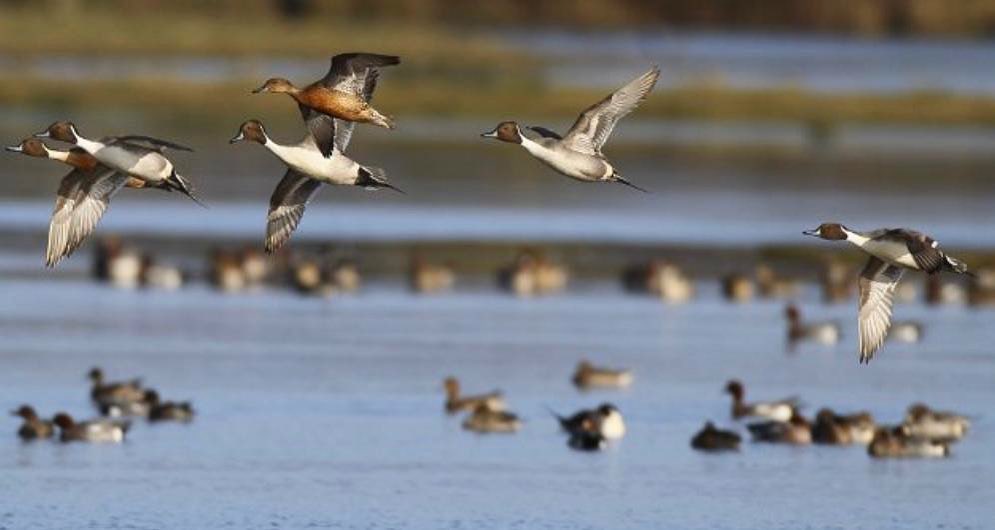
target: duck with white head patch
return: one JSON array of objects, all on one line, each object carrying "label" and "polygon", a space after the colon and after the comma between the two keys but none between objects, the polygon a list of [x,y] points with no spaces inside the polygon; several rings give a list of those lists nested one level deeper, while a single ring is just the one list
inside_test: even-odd
[{"label": "duck with white head patch", "polygon": [[193,151],[188,147],[148,136],[132,135],[115,137],[109,136],[96,140],[91,140],[82,136],[72,122],[60,121],[52,124],[45,130],[33,135],[39,138],[49,138],[75,145],[89,154],[106,167],[143,181],[154,187],[160,187],[181,192],[196,202],[201,203],[193,194],[193,186],[187,179],[178,174],[172,162],[162,154],[167,149]]},{"label": "duck with white head patch", "polygon": [[617,182],[645,192],[645,190],[624,179],[602,153],[602,149],[619,120],[634,110],[647,96],[654,87],[660,75],[660,69],[656,66],[584,111],[564,137],[544,127],[528,127],[540,138],[532,139],[522,134],[520,126],[514,121],[501,122],[491,131],[480,136],[520,145],[533,156],[558,172],[571,178],[586,182]]},{"label": "duck with white head patch", "polygon": [[906,269],[922,271],[931,275],[941,272],[948,272],[971,275],[965,263],[944,253],[934,239],[920,232],[903,228],[896,229],[884,228],[866,232],[852,230],[839,223],[824,223],[815,229],[802,232],[803,234],[833,241],[848,241],[871,256],[859,277],[859,311],[858,322],[860,363],[868,363],[887,338],[891,324],[894,293]]}]

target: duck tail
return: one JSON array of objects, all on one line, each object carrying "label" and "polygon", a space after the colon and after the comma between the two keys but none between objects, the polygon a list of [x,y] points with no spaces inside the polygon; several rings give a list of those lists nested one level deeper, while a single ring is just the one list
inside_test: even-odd
[{"label": "duck tail", "polygon": [[164,188],[168,190],[175,190],[185,195],[202,207],[207,208],[207,205],[199,200],[193,193],[193,186],[191,182],[177,173],[174,169],[170,176],[166,179]]},{"label": "duck tail", "polygon": [[641,192],[646,193],[650,193],[650,191],[634,184],[628,180],[624,178],[616,172],[613,173],[609,179],[610,182],[616,182],[632,188]]},{"label": "duck tail", "polygon": [[370,108],[372,117],[371,122],[375,125],[386,128],[392,130],[396,128],[394,120],[390,117],[382,114],[374,109]]},{"label": "duck tail", "polygon": [[974,273],[968,270],[968,267],[966,263],[956,258],[954,258],[948,255],[945,255],[945,268],[950,271],[959,274],[965,274],[971,277],[977,277]]},{"label": "duck tail", "polygon": [[566,429],[567,418],[559,414],[548,405],[544,405],[544,408],[558,421],[562,428]]},{"label": "duck tail", "polygon": [[363,187],[370,190],[375,190],[384,188],[393,190],[404,195],[404,191],[389,183],[386,176],[386,171],[381,168],[369,166],[361,166],[359,172],[355,185]]}]

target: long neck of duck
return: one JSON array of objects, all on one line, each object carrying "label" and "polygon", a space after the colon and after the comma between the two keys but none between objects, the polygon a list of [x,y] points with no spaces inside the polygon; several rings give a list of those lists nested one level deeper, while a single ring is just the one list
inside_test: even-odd
[{"label": "long neck of duck", "polygon": [[97,141],[93,141],[82,137],[76,134],[76,141],[75,145],[79,147],[92,154],[104,147],[103,143]]},{"label": "long neck of duck", "polygon": [[519,134],[521,141],[520,145],[524,148],[530,153],[535,155],[547,151],[546,147],[528,138],[521,134]]},{"label": "long neck of duck", "polygon": [[54,150],[46,148],[46,153],[48,158],[51,159],[66,163],[68,163],[69,155],[70,155],[69,151]]},{"label": "long neck of duck", "polygon": [[856,231],[852,231],[846,228],[842,229],[846,236],[846,240],[851,243],[857,246],[862,246],[867,243],[870,239],[869,237]]}]

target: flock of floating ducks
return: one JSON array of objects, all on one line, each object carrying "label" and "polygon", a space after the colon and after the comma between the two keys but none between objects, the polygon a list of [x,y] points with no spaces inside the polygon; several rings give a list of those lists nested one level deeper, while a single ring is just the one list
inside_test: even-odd
[{"label": "flock of floating ducks", "polygon": [[[370,105],[383,68],[401,64],[398,56],[367,53],[348,53],[332,56],[329,71],[320,79],[300,89],[284,78],[271,78],[252,92],[286,94],[297,104],[307,132],[297,144],[281,144],[271,139],[258,119],[245,121],[230,142],[257,142],[288,166],[270,199],[264,246],[265,252],[274,252],[285,244],[300,223],[307,204],[323,184],[397,189],[387,181],[385,170],[356,162],[345,154],[357,122],[393,129],[394,121]],[[85,137],[72,121],[59,121],[8,150],[31,156],[57,160],[74,168],[61,181],[49,229],[46,263],[50,268],[77,249],[93,231],[115,193],[125,187],[177,191],[197,201],[191,181],[181,175],[166,154],[167,150],[192,151],[181,144],[148,136],[134,134],[93,139]],[[934,239],[920,232],[904,228],[861,231],[829,221],[802,233],[830,241],[846,241],[865,252],[869,258],[858,278],[858,361],[867,364],[889,336],[894,295],[905,272],[972,274],[964,262],[946,254]],[[515,121],[504,121],[482,136],[517,145],[555,171],[581,182],[615,182],[645,191],[623,177],[601,151],[619,120],[633,111],[652,91],[661,73],[655,66],[582,112],[564,136],[544,127],[526,127],[530,137]],[[71,145],[68,150],[53,149],[40,140],[49,139]],[[511,284],[522,279],[510,277]]]},{"label": "flock of floating ducks", "polygon": [[120,443],[124,441],[134,418],[145,418],[150,422],[178,422],[187,423],[193,420],[195,412],[189,402],[163,401],[156,390],[144,387],[139,379],[116,382],[105,382],[102,370],[95,367],[86,374],[91,382],[90,400],[100,415],[93,419],[78,421],[65,412],[56,412],[50,420],[43,419],[32,406],[25,404],[12,411],[12,415],[21,417],[23,422],[16,434],[23,440],[28,441],[56,438],[63,442]]},{"label": "flock of floating ducks", "polygon": [[[731,396],[731,418],[736,421],[753,420],[745,426],[755,442],[794,445],[812,445],[865,446],[869,455],[878,458],[927,458],[949,456],[950,445],[965,437],[970,426],[969,418],[952,412],[936,411],[921,403],[910,405],[901,424],[891,426],[877,424],[871,414],[864,411],[841,415],[829,408],[820,409],[812,422],[801,414],[802,405],[796,397],[766,402],[745,402],[745,387],[739,380],[729,380],[723,390]],[[486,394],[463,395],[457,378],[448,376],[443,385],[446,393],[445,410],[448,414],[466,413],[462,425],[464,429],[478,433],[513,433],[522,428],[522,422],[516,414],[509,412],[502,393],[496,390]],[[568,435],[568,447],[583,451],[598,451],[606,449],[626,435],[626,424],[619,409],[606,401],[595,408],[581,410],[569,416],[550,411],[562,430]],[[599,367],[581,360],[571,381],[580,390],[606,390],[627,388],[633,383],[633,375],[630,370]],[[742,438],[737,431],[719,429],[709,420],[701,430],[692,437],[690,445],[694,449],[713,453],[739,450]]]}]

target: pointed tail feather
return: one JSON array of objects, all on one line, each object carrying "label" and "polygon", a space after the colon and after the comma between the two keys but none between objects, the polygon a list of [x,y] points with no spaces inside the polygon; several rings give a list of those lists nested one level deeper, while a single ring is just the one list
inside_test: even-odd
[{"label": "pointed tail feather", "polygon": [[165,188],[169,190],[175,190],[185,195],[202,207],[207,208],[209,207],[205,204],[199,198],[194,195],[194,189],[192,183],[187,179],[179,174],[174,170],[170,176],[165,182],[166,184]]},{"label": "pointed tail feather", "polygon": [[648,190],[634,184],[621,176],[617,173],[613,173],[610,179],[611,182],[616,182],[627,186],[642,192],[645,193],[652,193]]},{"label": "pointed tail feather", "polygon": [[945,257],[946,263],[946,267],[949,271],[960,274],[965,274],[971,277],[977,277],[974,273],[968,270],[968,267],[966,263],[956,258],[946,255]]},{"label": "pointed tail feather", "polygon": [[390,189],[399,193],[406,194],[403,190],[389,183],[386,177],[386,171],[381,168],[369,166],[364,166],[360,168],[359,175],[355,184],[371,190],[381,189],[385,188]]}]

